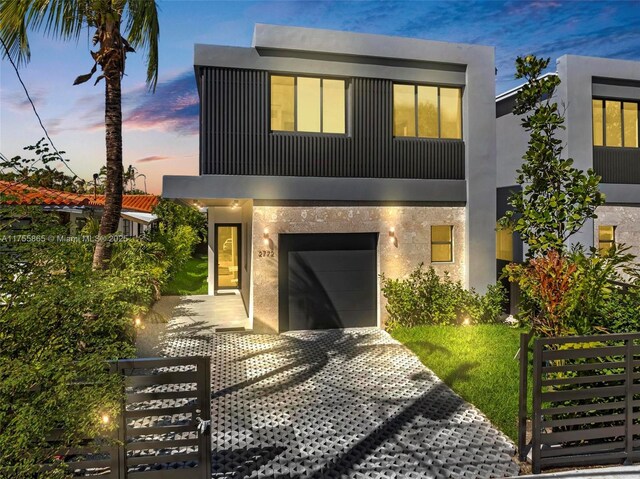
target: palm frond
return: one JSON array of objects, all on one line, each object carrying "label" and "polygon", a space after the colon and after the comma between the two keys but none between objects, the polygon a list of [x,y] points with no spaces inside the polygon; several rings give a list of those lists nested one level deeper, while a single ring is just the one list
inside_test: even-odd
[{"label": "palm frond", "polygon": [[151,91],[155,91],[158,77],[158,45],[160,29],[158,19],[158,7],[155,0],[130,0],[127,5],[129,10],[126,13],[126,30],[129,44],[138,51],[142,50],[146,54],[147,72],[146,82]]},{"label": "palm frond", "polygon": [[[28,35],[28,31],[41,31],[46,35],[54,38],[71,39],[77,39],[81,32],[83,25],[88,24],[91,10],[89,0],[0,0],[0,36],[8,49],[8,53],[19,65],[28,63],[30,59],[30,49]],[[7,54],[6,50],[3,55]]]}]

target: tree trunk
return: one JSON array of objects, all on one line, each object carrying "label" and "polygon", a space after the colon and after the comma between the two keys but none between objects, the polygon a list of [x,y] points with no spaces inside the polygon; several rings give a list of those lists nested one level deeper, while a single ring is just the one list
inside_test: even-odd
[{"label": "tree trunk", "polygon": [[108,238],[117,231],[122,207],[123,183],[122,138],[121,84],[121,78],[119,74],[105,76],[105,130],[106,152],[106,169],[105,202],[104,211],[100,222],[99,237],[94,251],[93,262],[93,269],[105,269],[111,254],[111,243]]}]

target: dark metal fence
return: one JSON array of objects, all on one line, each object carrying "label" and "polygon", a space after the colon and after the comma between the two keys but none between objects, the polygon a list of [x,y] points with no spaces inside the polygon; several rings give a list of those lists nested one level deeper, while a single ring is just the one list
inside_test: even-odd
[{"label": "dark metal fence", "polygon": [[61,455],[76,477],[98,476],[111,479],[207,479],[211,477],[210,390],[210,357],[182,357],[177,358],[127,359],[111,363],[111,373],[124,375],[125,401],[115,437],[88,440],[86,446],[62,451]]},{"label": "dark metal fence", "polygon": [[[533,473],[539,473],[543,468],[617,463],[621,462],[630,463],[640,459],[640,359],[640,333],[534,339],[533,349],[533,398],[531,422],[531,452]],[[521,340],[521,361],[519,429],[518,443],[521,459],[526,455],[525,431],[526,425],[528,357],[527,351],[528,335],[522,335]]]}]

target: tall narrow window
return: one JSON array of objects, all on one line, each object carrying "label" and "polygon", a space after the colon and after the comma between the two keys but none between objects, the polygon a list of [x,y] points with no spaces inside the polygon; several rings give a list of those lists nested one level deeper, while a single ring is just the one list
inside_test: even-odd
[{"label": "tall narrow window", "polygon": [[345,134],[346,130],[346,85],[344,80],[271,75],[271,131],[290,131]]},{"label": "tall narrow window", "polygon": [[622,126],[621,103],[618,101],[613,101],[607,100],[605,103],[606,116],[605,139],[607,146],[620,147],[622,146]]},{"label": "tall narrow window", "polygon": [[508,228],[501,228],[499,227],[496,231],[496,259],[500,260],[509,261],[513,261],[513,233],[512,229]]},{"label": "tall narrow window", "polygon": [[462,90],[458,88],[450,88],[433,86],[394,84],[393,89],[393,134],[397,137],[409,137],[462,139]]},{"label": "tall narrow window", "polygon": [[429,138],[439,138],[438,106],[438,88],[431,86],[418,86],[418,125],[419,129],[418,136]]},{"label": "tall narrow window", "polygon": [[416,136],[415,123],[415,90],[413,85],[394,85],[393,89],[394,101],[394,135],[402,137],[412,136]]},{"label": "tall narrow window", "polygon": [[271,76],[271,129],[281,131],[295,131],[295,115],[294,111],[295,99],[295,78],[291,77],[277,76]]},{"label": "tall narrow window", "polygon": [[461,138],[461,91],[457,88],[440,88],[440,117],[441,131],[440,138],[446,138],[457,139]]},{"label": "tall narrow window", "polygon": [[615,226],[598,226],[598,248],[600,253],[604,253],[610,249],[615,245]]},{"label": "tall narrow window", "polygon": [[603,100],[592,99],[593,121],[593,146],[603,146],[604,144],[603,131],[604,127],[603,108]]},{"label": "tall narrow window", "polygon": [[453,238],[452,234],[453,226],[448,225],[431,226],[431,262],[453,262]]},{"label": "tall narrow window", "polygon": [[321,132],[321,83],[319,78],[313,78],[299,77],[297,80],[297,131],[308,132]]},{"label": "tall narrow window", "polygon": [[334,80],[324,79],[322,88],[323,96],[323,103],[322,107],[323,113],[323,133],[336,133],[341,134],[345,133],[346,110],[345,101],[345,84],[343,80]]},{"label": "tall narrow window", "polygon": [[638,147],[638,103],[624,102],[623,107],[624,140],[624,147]]}]

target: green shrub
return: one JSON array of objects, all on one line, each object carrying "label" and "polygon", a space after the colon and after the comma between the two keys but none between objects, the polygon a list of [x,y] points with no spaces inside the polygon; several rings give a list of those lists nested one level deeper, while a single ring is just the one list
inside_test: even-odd
[{"label": "green shrub", "polygon": [[473,323],[490,323],[499,321],[506,295],[503,287],[499,284],[491,286],[484,297],[473,291],[466,290],[459,281],[453,281],[447,272],[441,278],[432,267],[425,270],[422,264],[405,279],[391,279],[381,274],[382,291],[387,300],[386,308],[389,315],[386,327],[390,330],[398,326],[435,325]]},{"label": "green shrub", "polygon": [[[521,289],[520,318],[523,323],[528,323],[536,334],[543,336],[583,335],[638,331],[640,327],[640,284],[634,256],[627,253],[628,248],[620,247],[601,253],[592,248],[589,252],[577,247],[564,256],[554,251],[521,265],[511,264],[506,269],[510,280],[518,283]],[[628,283],[628,288],[622,288],[620,283]]]},{"label": "green shrub", "polygon": [[[41,463],[52,460],[54,452],[46,441],[56,427],[64,430],[58,446],[64,448],[76,446],[84,439],[104,435],[107,428],[100,420],[103,413],[115,418],[121,403],[121,386],[119,378],[105,370],[107,360],[134,356],[132,315],[134,306],[123,299],[123,293],[130,285],[126,276],[115,278],[108,271],[94,272],[91,268],[91,245],[78,242],[33,241],[19,244],[8,254],[0,254],[0,290],[3,294],[0,310],[0,478],[65,477],[62,464],[48,472],[36,473]],[[24,234],[63,234],[62,225],[51,224],[52,216],[40,219],[37,211],[28,213],[37,220]],[[10,233],[5,229],[0,234],[11,245]]]},{"label": "green shrub", "polygon": [[[114,245],[112,258],[107,270],[93,271],[91,267],[93,243],[78,241],[44,241],[17,242],[12,239],[17,234],[38,238],[67,237],[67,231],[55,214],[45,213],[38,207],[22,208],[0,208],[0,217],[5,220],[0,226],[0,247],[4,249],[0,257],[0,477],[10,479],[37,477],[68,477],[62,463],[49,472],[37,472],[40,464],[54,459],[54,451],[46,440],[54,429],[62,428],[64,432],[59,444],[61,448],[73,447],[86,438],[101,437],[108,428],[100,422],[103,414],[116,418],[121,402],[121,385],[118,376],[109,374],[105,368],[107,361],[135,356],[133,319],[148,310],[169,277],[190,255],[197,238],[192,226],[175,223],[163,226],[147,238],[120,239]],[[12,218],[26,218],[34,220],[24,231],[11,231]]]}]

